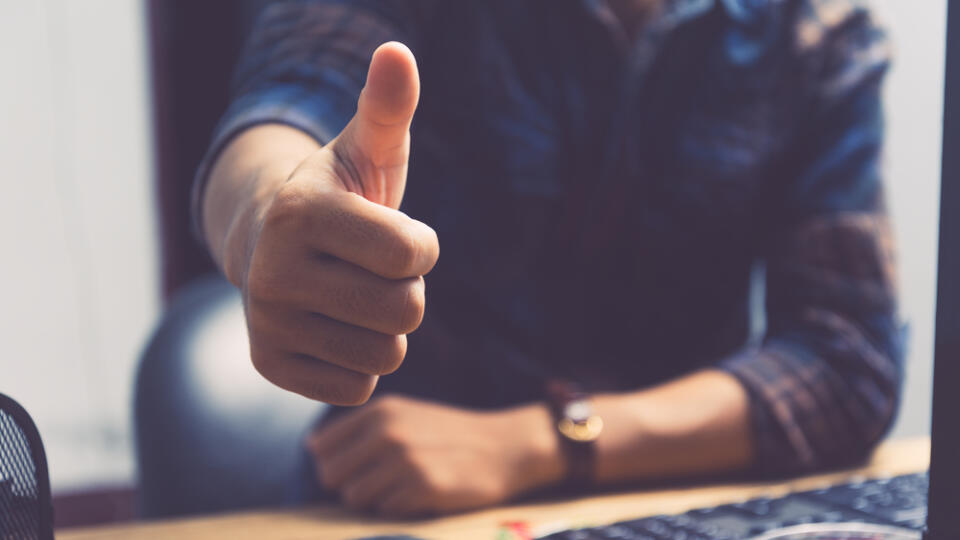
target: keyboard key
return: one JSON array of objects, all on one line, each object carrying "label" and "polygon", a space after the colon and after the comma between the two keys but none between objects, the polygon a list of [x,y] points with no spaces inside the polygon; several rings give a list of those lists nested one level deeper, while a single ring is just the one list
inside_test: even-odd
[{"label": "keyboard key", "polygon": [[735,504],[734,503],[733,507],[746,513],[748,513],[758,517],[765,517],[771,514],[772,508],[771,498],[758,498]]},{"label": "keyboard key", "polygon": [[605,527],[596,531],[601,538],[612,540],[634,540],[637,535],[627,527],[616,525],[610,525],[612,526]]},{"label": "keyboard key", "polygon": [[548,537],[552,540],[605,540],[605,538],[594,531],[590,529],[578,529],[574,530],[566,531]]}]

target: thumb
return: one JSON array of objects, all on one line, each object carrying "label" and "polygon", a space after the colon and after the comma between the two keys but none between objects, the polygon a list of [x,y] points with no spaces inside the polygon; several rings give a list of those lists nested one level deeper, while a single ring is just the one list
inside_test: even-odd
[{"label": "thumb", "polygon": [[419,98],[419,76],[414,56],[406,46],[398,42],[389,42],[381,45],[374,51],[365,84],[358,101],[357,112],[334,142],[334,149],[342,159],[348,159],[359,178],[353,178],[351,183],[359,181],[362,195],[369,199],[395,208],[399,206],[405,184],[409,149],[409,129]]}]

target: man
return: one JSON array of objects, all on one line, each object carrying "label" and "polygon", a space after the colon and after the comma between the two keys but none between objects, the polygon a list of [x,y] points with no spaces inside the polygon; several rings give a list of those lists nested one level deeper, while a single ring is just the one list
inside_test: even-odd
[{"label": "man", "polygon": [[[400,515],[463,510],[566,484],[577,487],[739,471],[779,475],[861,460],[881,437],[895,414],[901,371],[890,235],[883,204],[879,161],[882,135],[880,85],[888,63],[887,41],[863,9],[845,1],[649,0],[426,2],[293,2],[274,5],[261,17],[237,72],[235,95],[198,177],[197,208],[211,254],[244,295],[253,364],[265,378],[286,389],[338,405],[363,404],[379,384],[379,397],[357,410],[340,410],[309,439],[321,482],[350,505]],[[749,341],[749,283],[755,261],[766,265],[766,329],[761,341]],[[424,276],[429,273],[432,301],[425,311]]]}]

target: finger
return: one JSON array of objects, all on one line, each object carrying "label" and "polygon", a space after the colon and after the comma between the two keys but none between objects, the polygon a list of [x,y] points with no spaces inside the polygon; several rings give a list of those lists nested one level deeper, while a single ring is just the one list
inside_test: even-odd
[{"label": "finger", "polygon": [[418,327],[422,319],[425,303],[425,285],[422,277],[408,278],[401,280],[388,280],[345,262],[331,258],[322,258],[292,270],[294,282],[300,284],[295,290],[306,291],[298,298],[287,298],[288,302],[299,303],[304,309],[323,314],[338,321],[388,335],[397,335],[410,333]]},{"label": "finger", "polygon": [[[341,322],[389,335],[408,334],[418,327],[422,319],[425,301],[423,277],[406,278],[402,280],[388,280],[347,262],[325,256],[319,256],[296,264],[282,264],[262,265],[248,282],[247,287],[250,297],[249,304],[257,306],[286,306],[321,314]],[[265,321],[258,319],[248,321],[255,326]]]},{"label": "finger", "polygon": [[368,508],[376,506],[390,491],[399,487],[402,482],[405,469],[397,459],[389,459],[380,461],[350,480],[341,491],[343,501],[350,506],[356,508]]},{"label": "finger", "polygon": [[[323,149],[300,165],[289,181],[278,191],[265,218],[257,244],[257,255],[273,264],[279,256],[297,256],[303,247],[351,262],[385,278],[396,279],[425,275],[433,268],[440,253],[436,232],[425,224],[411,218],[402,212],[370,201],[357,194],[333,187],[323,180],[331,175],[327,166],[329,150]],[[272,253],[261,253],[268,248]]]},{"label": "finger", "polygon": [[272,343],[283,344],[285,350],[323,360],[347,369],[370,375],[382,375],[391,373],[399,367],[405,355],[407,344],[405,335],[389,335],[341,322],[321,314],[298,310],[270,303],[258,302],[251,304],[248,310],[250,325],[266,340]]},{"label": "finger", "polygon": [[277,386],[313,399],[335,405],[352,406],[361,404],[367,401],[375,388],[378,377],[355,372],[327,362],[281,351],[261,345],[251,338],[251,357],[254,366],[260,374]]},{"label": "finger", "polygon": [[389,42],[381,45],[374,51],[368,71],[366,82],[358,100],[357,112],[345,131],[349,133],[351,142],[357,145],[376,167],[392,167],[406,164],[408,151],[408,130],[419,99],[419,77],[415,58],[406,46],[397,42]]},{"label": "finger", "polygon": [[308,240],[316,250],[355,264],[385,278],[396,279],[425,275],[434,267],[439,255],[439,245],[436,233],[432,228],[407,216],[399,211],[373,203],[353,193],[344,192],[327,194],[327,200],[314,211],[314,224]]},{"label": "finger", "polygon": [[[257,250],[270,249],[272,253],[262,253],[263,259],[273,262],[284,256],[295,256],[300,246],[350,262],[388,279],[399,279],[424,275],[432,269],[439,255],[439,246],[436,233],[428,226],[397,210],[374,203],[355,193],[331,188],[320,181],[324,175],[322,168],[305,162],[277,195],[266,218],[257,246]],[[310,159],[323,162],[322,156]]]},{"label": "finger", "polygon": [[409,517],[427,514],[430,509],[430,502],[425,490],[413,482],[403,482],[387,493],[376,506],[379,513],[389,516],[402,517]]},{"label": "finger", "polygon": [[323,474],[325,486],[331,489],[338,489],[355,476],[358,471],[372,468],[387,455],[384,442],[377,427],[367,423],[364,429],[360,430],[359,435],[344,440],[336,446],[332,447],[328,455],[318,460]]},{"label": "finger", "polygon": [[318,458],[325,459],[334,455],[338,448],[346,444],[353,438],[357,437],[368,424],[370,417],[376,413],[376,409],[368,405],[346,414],[329,422],[311,436],[309,442],[311,448]]},{"label": "finger", "polygon": [[332,153],[335,176],[346,190],[360,195],[372,202],[392,208],[399,208],[405,187],[410,147],[409,127],[419,98],[419,79],[415,61],[409,49],[398,43],[385,43],[374,52],[369,69],[366,84],[359,97],[357,112],[345,128],[327,147]]}]

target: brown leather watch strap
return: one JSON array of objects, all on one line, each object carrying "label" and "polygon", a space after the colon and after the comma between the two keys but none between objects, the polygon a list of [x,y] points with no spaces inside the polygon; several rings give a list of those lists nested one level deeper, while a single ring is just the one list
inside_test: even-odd
[{"label": "brown leather watch strap", "polygon": [[595,441],[602,428],[602,420],[592,412],[589,402],[589,396],[574,383],[560,380],[548,381],[546,391],[551,410],[556,424],[557,433],[564,452],[567,464],[566,480],[569,486],[575,488],[583,488],[593,485],[595,474]]}]

